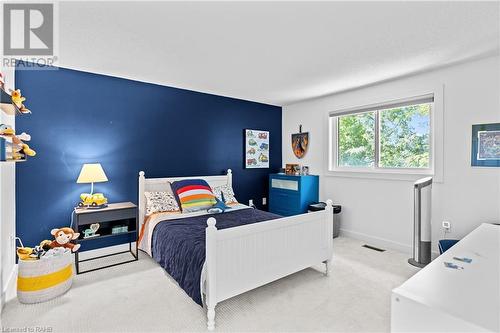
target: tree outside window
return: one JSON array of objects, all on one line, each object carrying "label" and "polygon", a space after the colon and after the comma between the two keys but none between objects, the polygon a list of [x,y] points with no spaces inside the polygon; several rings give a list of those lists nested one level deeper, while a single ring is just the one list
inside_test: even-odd
[{"label": "tree outside window", "polygon": [[394,168],[398,169],[405,168],[426,169],[430,168],[431,144],[430,138],[431,128],[431,113],[432,103],[421,103],[423,104],[408,105],[360,113],[337,116],[337,166],[345,168]]}]

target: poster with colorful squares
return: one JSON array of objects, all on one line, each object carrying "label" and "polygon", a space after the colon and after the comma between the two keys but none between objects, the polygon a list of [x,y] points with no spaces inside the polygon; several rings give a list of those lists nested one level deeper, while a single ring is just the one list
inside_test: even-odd
[{"label": "poster with colorful squares", "polygon": [[246,129],[245,132],[245,168],[269,168],[269,160],[270,156],[269,143],[269,132],[267,131]]}]

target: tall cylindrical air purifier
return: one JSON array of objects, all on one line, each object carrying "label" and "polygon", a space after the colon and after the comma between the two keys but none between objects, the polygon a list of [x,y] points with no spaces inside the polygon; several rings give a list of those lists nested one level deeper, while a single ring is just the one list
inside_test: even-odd
[{"label": "tall cylindrical air purifier", "polygon": [[418,267],[423,267],[431,262],[431,201],[432,195],[431,191],[432,187],[432,177],[427,177],[417,180],[414,184],[414,219],[413,252],[413,257],[407,260],[409,263]]}]

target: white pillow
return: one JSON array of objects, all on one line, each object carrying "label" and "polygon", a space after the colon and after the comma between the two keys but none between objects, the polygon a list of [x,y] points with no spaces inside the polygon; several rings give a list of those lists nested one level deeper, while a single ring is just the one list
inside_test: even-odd
[{"label": "white pillow", "polygon": [[146,202],[146,215],[150,215],[154,213],[161,212],[180,212],[178,204],[173,194],[170,189],[170,192],[161,191],[153,192],[145,192]]},{"label": "white pillow", "polygon": [[[212,191],[217,198],[222,201],[226,204],[233,204],[238,203],[237,199],[235,197],[234,192],[231,186],[227,185],[222,185],[220,186],[212,187]],[[224,200],[222,200],[222,195],[224,198]]]}]

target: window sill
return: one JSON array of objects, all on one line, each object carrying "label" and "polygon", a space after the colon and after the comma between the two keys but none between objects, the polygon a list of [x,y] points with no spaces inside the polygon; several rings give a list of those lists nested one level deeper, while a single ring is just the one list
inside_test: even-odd
[{"label": "window sill", "polygon": [[356,178],[366,179],[370,179],[393,180],[414,182],[418,179],[425,177],[431,176],[434,178],[433,181],[438,183],[443,181],[434,176],[432,170],[368,170],[364,169],[360,170],[346,169],[336,169],[324,172],[324,176],[333,177]]}]

